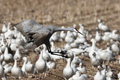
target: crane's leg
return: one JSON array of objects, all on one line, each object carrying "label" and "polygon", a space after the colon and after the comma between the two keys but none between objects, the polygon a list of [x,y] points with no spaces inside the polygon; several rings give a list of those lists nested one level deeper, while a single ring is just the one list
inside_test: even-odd
[{"label": "crane's leg", "polygon": [[[67,53],[65,51],[57,52],[55,52],[51,51],[50,47],[48,45],[47,48],[48,52],[54,55],[63,56],[61,57],[66,57],[66,58],[68,57],[64,54]],[[54,53],[58,53],[56,54]],[[60,54],[58,54],[59,52]]]},{"label": "crane's leg", "polygon": [[[46,46],[49,53],[53,54],[54,55],[63,56],[61,57],[69,58],[67,57],[69,56],[65,55],[67,51],[63,50],[65,51],[57,52],[55,52],[51,51],[50,47],[51,47],[49,43],[46,45]],[[55,55],[55,53],[56,53],[56,54]],[[59,53],[61,54],[58,54]]]}]

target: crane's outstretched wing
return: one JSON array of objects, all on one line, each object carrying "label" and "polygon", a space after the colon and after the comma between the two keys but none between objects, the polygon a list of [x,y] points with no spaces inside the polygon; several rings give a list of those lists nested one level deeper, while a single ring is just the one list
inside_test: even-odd
[{"label": "crane's outstretched wing", "polygon": [[25,37],[28,41],[30,39],[28,38],[30,33],[31,34],[34,34],[43,27],[43,26],[39,24],[35,21],[31,19],[29,20],[27,20],[20,23],[14,26],[25,36]]}]

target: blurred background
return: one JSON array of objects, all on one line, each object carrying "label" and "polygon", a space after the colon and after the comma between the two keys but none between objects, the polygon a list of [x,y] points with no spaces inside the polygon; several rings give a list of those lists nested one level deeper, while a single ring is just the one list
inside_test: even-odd
[{"label": "blurred background", "polygon": [[89,28],[96,26],[97,19],[101,19],[106,22],[106,23],[112,27],[118,27],[118,26],[120,23],[120,16],[119,18],[120,12],[120,0],[0,0],[0,23],[4,22],[6,23],[11,22],[15,24],[28,19],[33,19],[41,24],[47,25],[51,24],[49,25],[68,26],[72,26],[73,24],[77,24],[81,23],[87,27],[91,27]]}]

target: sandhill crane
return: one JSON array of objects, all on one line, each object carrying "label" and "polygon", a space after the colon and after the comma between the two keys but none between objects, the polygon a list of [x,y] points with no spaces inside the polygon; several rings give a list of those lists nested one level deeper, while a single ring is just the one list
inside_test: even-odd
[{"label": "sandhill crane", "polygon": [[47,48],[50,53],[54,53],[50,50],[50,44],[49,40],[53,33],[59,31],[69,31],[78,32],[81,34],[83,33],[80,33],[76,28],[62,28],[55,26],[44,26],[40,24],[39,25],[36,21],[29,19],[31,20],[27,20],[20,23],[14,26],[25,36],[25,37],[28,42],[29,44],[29,42],[33,42],[33,46],[34,45],[38,46],[44,43],[47,47]]}]

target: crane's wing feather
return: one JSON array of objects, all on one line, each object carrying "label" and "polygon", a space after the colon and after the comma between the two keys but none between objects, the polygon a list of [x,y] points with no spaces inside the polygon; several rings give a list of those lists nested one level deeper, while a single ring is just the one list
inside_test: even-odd
[{"label": "crane's wing feather", "polygon": [[45,32],[41,33],[43,32],[40,33],[36,32],[37,33],[33,34],[32,38],[33,38],[35,44],[38,46],[44,43],[46,39],[46,36],[50,35],[49,34],[49,32],[47,31]]},{"label": "crane's wing feather", "polygon": [[25,33],[32,34],[34,33],[34,34],[43,27],[43,26],[39,24],[35,21],[31,19],[30,20],[26,20],[14,26],[26,37],[27,41],[28,39],[28,35]]}]

